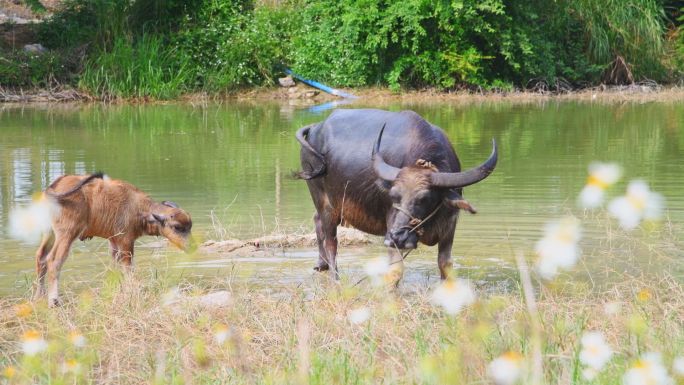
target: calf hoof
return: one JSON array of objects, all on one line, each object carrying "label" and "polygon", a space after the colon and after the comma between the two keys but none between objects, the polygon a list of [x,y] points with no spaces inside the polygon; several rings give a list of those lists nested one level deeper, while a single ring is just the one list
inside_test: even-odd
[{"label": "calf hoof", "polygon": [[33,295],[32,298],[33,301],[36,302],[44,298],[46,294],[43,290],[38,289],[36,290],[35,290]]},{"label": "calf hoof", "polygon": [[49,298],[48,301],[48,307],[51,308],[59,307],[61,304],[61,302],[59,298],[55,297],[53,298]]},{"label": "calf hoof", "polygon": [[327,263],[323,262],[320,262],[312,269],[319,272],[321,272],[329,270],[329,266]]}]

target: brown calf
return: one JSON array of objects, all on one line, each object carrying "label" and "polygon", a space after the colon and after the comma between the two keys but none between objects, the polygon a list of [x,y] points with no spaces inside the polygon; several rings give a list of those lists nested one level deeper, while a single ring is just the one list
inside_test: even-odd
[{"label": "brown calf", "polygon": [[186,251],[192,246],[191,235],[192,220],[189,214],[172,202],[165,201],[161,203],[155,202],[134,186],[123,181],[110,179],[100,173],[85,176],[73,175],[63,176],[54,181],[44,193],[47,199],[55,201],[59,206],[59,213],[52,218],[52,231],[44,236],[36,254],[37,285],[34,298],[42,298],[45,294],[45,276],[48,281],[47,293],[49,306],[59,305],[58,280],[61,267],[68,255],[71,245],[76,238],[82,240],[99,237],[108,239],[112,257],[122,263],[125,269],[130,269],[134,252],[134,241],[142,235],[163,235],[176,246]]}]

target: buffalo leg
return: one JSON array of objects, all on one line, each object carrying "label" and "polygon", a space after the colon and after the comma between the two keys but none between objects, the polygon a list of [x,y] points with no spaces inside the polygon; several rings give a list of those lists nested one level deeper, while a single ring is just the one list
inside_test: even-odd
[{"label": "buffalo leg", "polygon": [[321,224],[321,231],[324,251],[323,258],[328,265],[336,279],[339,278],[336,260],[338,243],[337,236],[337,228],[339,221],[332,211],[325,210],[319,217]]},{"label": "buffalo leg", "polygon": [[56,234],[55,242],[50,252],[47,257],[48,300],[48,306],[53,307],[59,305],[59,292],[58,294],[59,277],[62,266],[68,256],[71,245],[76,237],[76,234]]},{"label": "buffalo leg", "polygon": [[451,230],[446,232],[445,237],[439,241],[438,248],[438,264],[440,272],[440,276],[442,280],[446,280],[450,271],[452,270],[453,266],[451,254],[454,236],[455,228],[455,223],[454,223]]},{"label": "buffalo leg", "polygon": [[319,256],[318,261],[314,269],[316,271],[324,271],[329,270],[329,265],[326,253],[324,242],[325,237],[323,231],[322,223],[318,211],[314,216],[314,220],[318,246],[319,252]]},{"label": "buffalo leg", "polygon": [[40,245],[35,255],[36,261],[36,281],[34,289],[34,300],[42,298],[45,294],[45,277],[47,273],[47,256],[54,243],[54,234],[51,230],[48,234],[44,234]]},{"label": "buffalo leg", "polygon": [[390,285],[397,286],[403,276],[404,266],[404,261],[402,253],[398,249],[390,247],[389,250],[389,271],[386,277],[387,281]]}]

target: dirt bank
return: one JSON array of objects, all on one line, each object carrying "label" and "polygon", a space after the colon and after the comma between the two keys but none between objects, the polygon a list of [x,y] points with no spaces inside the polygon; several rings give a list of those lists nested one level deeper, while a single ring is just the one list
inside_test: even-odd
[{"label": "dirt bank", "polygon": [[[642,85],[635,84],[628,86],[601,86],[563,93],[521,91],[505,92],[478,92],[466,91],[446,92],[433,89],[419,90],[403,90],[398,93],[382,87],[352,89],[344,90],[359,97],[355,100],[348,100],[348,105],[365,104],[371,101],[378,104],[395,102],[418,103],[433,103],[437,102],[462,103],[500,102],[531,103],[555,100],[571,100],[605,102],[649,102],[653,101],[672,102],[684,101],[684,87],[678,86],[660,86],[652,84]],[[257,89],[229,94],[227,96],[241,101],[256,100],[288,100],[287,93],[283,88],[269,88]],[[327,94],[318,95],[312,101],[316,102],[339,101],[344,100]],[[188,100],[197,100],[198,95],[187,95]]]},{"label": "dirt bank", "polygon": [[[232,239],[219,241],[213,240],[207,241],[201,244],[198,251],[205,254],[219,254],[225,256],[255,256],[272,254],[283,249],[293,248],[316,247],[316,237],[315,233],[309,233],[305,234],[275,234],[247,240]],[[340,227],[337,234],[339,245],[344,246],[363,245],[371,243],[371,237],[363,232],[353,229]]]},{"label": "dirt bank", "polygon": [[[279,87],[271,87],[237,91],[216,94],[202,93],[193,93],[184,95],[176,100],[166,101],[151,100],[146,98],[111,100],[107,103],[130,103],[135,104],[183,102],[193,104],[199,104],[225,101],[260,102],[271,101],[304,107],[330,102],[339,102],[334,106],[348,106],[390,103],[407,103],[411,104],[434,103],[447,103],[462,104],[496,102],[503,102],[527,104],[532,103],[542,103],[550,101],[579,101],[605,103],[614,103],[680,102],[684,101],[684,86],[667,86],[639,85],[606,87],[602,86],[570,92],[560,93],[516,91],[512,92],[444,92],[432,89],[424,90],[405,90],[397,93],[382,87],[344,90],[359,97],[354,100],[342,99],[313,89],[304,85],[298,85],[294,91]],[[92,102],[100,99],[83,91],[65,87],[51,89],[12,90],[0,88],[0,103],[43,103],[66,102]]]}]

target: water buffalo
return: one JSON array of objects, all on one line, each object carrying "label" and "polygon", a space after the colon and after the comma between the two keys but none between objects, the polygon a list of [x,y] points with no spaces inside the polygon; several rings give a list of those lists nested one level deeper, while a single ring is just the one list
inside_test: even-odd
[{"label": "water buffalo", "polygon": [[350,225],[367,233],[385,236],[385,245],[389,247],[391,263],[402,267],[401,250],[416,248],[419,241],[427,245],[438,245],[438,262],[441,278],[446,279],[451,266],[451,251],[458,214],[461,208],[475,214],[475,210],[462,196],[462,189],[487,177],[495,168],[497,161],[497,149],[494,141],[491,156],[479,166],[462,172],[458,158],[444,132],[412,111],[393,112],[368,109],[341,109],[333,112],[325,121],[298,129],[296,136],[302,147],[300,152],[302,170],[297,176],[306,180],[316,211],[314,218],[319,250],[319,258],[314,270],[321,271],[331,269],[337,274],[337,225]]},{"label": "water buffalo", "polygon": [[45,235],[36,253],[37,286],[34,298],[41,298],[45,293],[45,276],[48,280],[48,305],[54,306],[59,304],[58,289],[58,279],[61,268],[75,239],[85,240],[94,237],[101,237],[109,240],[112,257],[119,261],[126,268],[130,268],[134,252],[134,241],[142,235],[163,235],[179,248],[186,250],[194,246],[190,236],[192,223],[190,215],[173,202],[166,201],[159,203],[155,202],[144,193],[131,184],[122,181],[107,178],[100,173],[88,175],[68,175],[57,178],[43,194],[43,199],[48,199],[55,203],[58,209],[51,219],[52,223],[52,231]]}]

